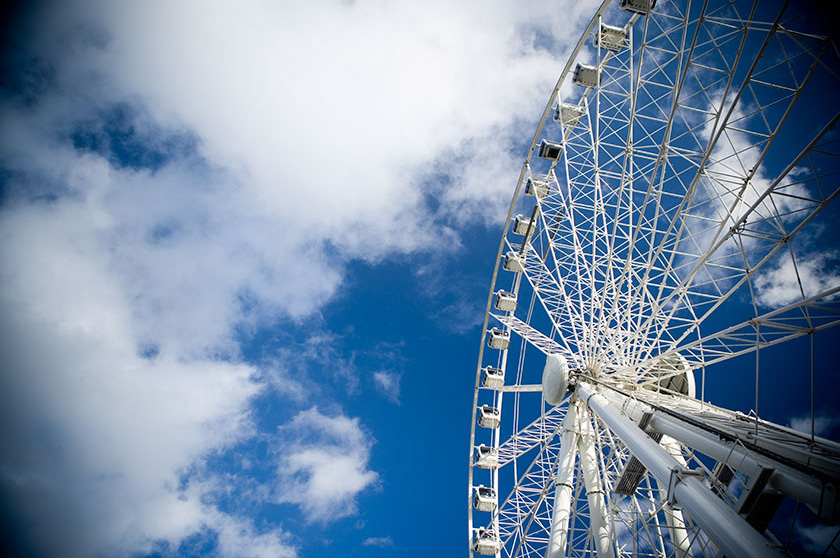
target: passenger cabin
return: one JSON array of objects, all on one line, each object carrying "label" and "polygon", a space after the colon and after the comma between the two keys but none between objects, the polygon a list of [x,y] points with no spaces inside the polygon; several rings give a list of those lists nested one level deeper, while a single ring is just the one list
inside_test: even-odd
[{"label": "passenger cabin", "polygon": [[496,491],[490,487],[485,487],[480,485],[474,489],[473,505],[476,510],[490,512],[494,511],[497,505]]},{"label": "passenger cabin", "polygon": [[484,405],[479,408],[479,414],[478,423],[481,427],[494,429],[500,427],[500,411],[496,408],[488,405]]},{"label": "passenger cabin", "polygon": [[534,196],[541,200],[546,197],[549,191],[549,184],[547,180],[540,180],[530,177],[526,180],[525,195]]},{"label": "passenger cabin", "polygon": [[656,0],[620,0],[619,8],[624,10],[643,15],[646,15],[653,10],[656,4]]},{"label": "passenger cabin", "polygon": [[513,232],[518,235],[525,235],[528,231],[531,226],[532,220],[520,214],[515,217],[514,222]]},{"label": "passenger cabin", "polygon": [[574,71],[573,78],[574,83],[582,86],[595,88],[599,85],[600,71],[598,67],[578,63]]},{"label": "passenger cabin", "polygon": [[501,544],[494,531],[481,527],[474,533],[472,548],[475,553],[488,556],[495,556],[501,549]]},{"label": "passenger cabin", "polygon": [[506,254],[504,258],[503,267],[505,270],[515,272],[520,272],[523,270],[521,258],[516,252],[511,251]]},{"label": "passenger cabin", "polygon": [[618,51],[625,47],[627,43],[627,32],[625,28],[601,24],[599,33],[595,34],[594,39],[594,46],[613,51]]},{"label": "passenger cabin", "polygon": [[482,376],[482,386],[488,388],[503,386],[505,374],[503,369],[491,366],[488,366],[483,369]]},{"label": "passenger cabin", "polygon": [[511,312],[515,310],[517,302],[516,298],[513,294],[503,290],[500,290],[495,293],[494,302],[494,307],[498,310],[506,312]]},{"label": "passenger cabin", "polygon": [[509,332],[494,327],[488,331],[488,344],[491,348],[505,350],[509,347],[510,341],[510,336]]},{"label": "passenger cabin", "polygon": [[538,154],[540,158],[553,161],[557,161],[560,157],[563,148],[562,144],[553,142],[543,139],[539,145]]},{"label": "passenger cabin", "polygon": [[494,448],[482,444],[475,448],[474,466],[485,469],[496,469],[498,466],[498,452]]},{"label": "passenger cabin", "polygon": [[555,107],[554,120],[570,128],[574,127],[580,120],[586,111],[583,106],[566,103],[560,103]]}]

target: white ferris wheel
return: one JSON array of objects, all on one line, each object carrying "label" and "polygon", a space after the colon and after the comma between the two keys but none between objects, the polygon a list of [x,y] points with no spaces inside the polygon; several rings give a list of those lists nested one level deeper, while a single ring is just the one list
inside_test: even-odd
[{"label": "white ferris wheel", "polygon": [[[840,285],[837,244],[840,213],[831,203],[840,191],[840,60],[831,12],[815,13],[818,2],[731,0],[605,0],[586,27],[548,100],[515,189],[493,273],[476,373],[469,465],[469,555],[556,557],[838,555],[840,551],[840,444],[816,435],[815,398],[824,400],[836,368],[836,358],[825,371],[825,357],[840,352],[820,343],[840,321]],[[787,391],[806,394],[806,433],[763,418],[762,410],[784,401]],[[740,401],[740,412],[710,403],[709,397]],[[796,354],[778,356],[780,343]]]}]

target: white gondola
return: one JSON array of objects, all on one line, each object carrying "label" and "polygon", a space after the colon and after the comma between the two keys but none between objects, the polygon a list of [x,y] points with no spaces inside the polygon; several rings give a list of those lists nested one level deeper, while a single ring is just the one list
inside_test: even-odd
[{"label": "white gondola", "polygon": [[594,46],[613,51],[618,51],[625,47],[627,43],[627,32],[625,28],[601,24],[599,33],[595,34],[594,39]]},{"label": "white gondola", "polygon": [[643,15],[647,15],[655,6],[657,0],[621,0],[619,6],[620,9]]},{"label": "white gondola", "polygon": [[516,309],[517,301],[515,295],[504,290],[500,290],[495,293],[494,300],[494,307],[498,310],[506,312],[511,312]]},{"label": "white gondola", "polygon": [[478,554],[489,556],[495,556],[501,549],[501,544],[494,531],[482,527],[477,529],[473,539],[472,550]]},{"label": "white gondola", "polygon": [[498,328],[493,328],[488,331],[488,344],[491,348],[505,350],[509,347],[510,341],[510,333]]},{"label": "white gondola", "polygon": [[543,159],[554,161],[559,160],[563,148],[562,144],[549,141],[544,139],[540,143],[538,151],[538,156]]},{"label": "white gondola", "polygon": [[508,271],[517,272],[521,272],[523,269],[522,263],[520,255],[515,252],[511,251],[506,254],[504,258],[503,268]]},{"label": "white gondola", "polygon": [[535,196],[540,199],[546,198],[550,188],[547,180],[541,180],[530,177],[526,181],[525,190],[525,194],[531,196]]},{"label": "white gondola", "polygon": [[531,228],[532,230],[531,224],[532,222],[530,218],[528,218],[521,214],[520,214],[515,217],[514,222],[513,232],[518,235],[525,235]]},{"label": "white gondola", "polygon": [[500,427],[500,411],[496,408],[488,405],[484,405],[479,408],[479,415],[478,422],[481,427],[494,429]]},{"label": "white gondola", "polygon": [[573,82],[576,84],[587,87],[596,87],[599,85],[600,71],[598,67],[578,63],[574,71],[573,78]]},{"label": "white gondola", "polygon": [[498,466],[498,453],[496,449],[482,444],[475,448],[474,466],[485,469],[496,469]]},{"label": "white gondola", "polygon": [[554,117],[553,117],[556,122],[560,122],[564,125],[570,128],[574,127],[580,120],[586,111],[583,106],[566,103],[559,103],[555,108]]},{"label": "white gondola", "polygon": [[482,386],[487,388],[498,387],[504,385],[504,379],[505,375],[504,370],[492,366],[488,366],[483,369],[482,376]]},{"label": "white gondola", "polygon": [[490,487],[485,487],[481,485],[475,488],[473,500],[473,504],[476,510],[491,512],[495,510],[497,503],[496,491]]}]

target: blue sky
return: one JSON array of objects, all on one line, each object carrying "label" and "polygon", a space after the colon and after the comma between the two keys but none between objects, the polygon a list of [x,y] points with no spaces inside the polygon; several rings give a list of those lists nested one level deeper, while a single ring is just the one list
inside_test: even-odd
[{"label": "blue sky", "polygon": [[[555,1],[533,2],[409,2],[319,0],[311,2],[30,2],[4,13],[0,97],[0,519],[5,548],[27,556],[155,556],[272,557],[465,555],[468,442],[476,356],[489,282],[507,204],[545,100],[595,3],[583,1],[559,10]],[[767,418],[784,422],[808,412],[807,392],[780,402],[771,389]],[[715,403],[749,409],[749,401],[709,379]],[[829,389],[819,394],[820,417],[836,427]]]}]

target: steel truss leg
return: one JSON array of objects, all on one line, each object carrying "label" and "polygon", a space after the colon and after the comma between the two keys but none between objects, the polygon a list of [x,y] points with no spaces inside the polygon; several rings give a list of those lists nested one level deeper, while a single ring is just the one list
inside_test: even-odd
[{"label": "steel truss leg", "polygon": [[[607,513],[601,476],[595,445],[595,438],[591,415],[585,405],[580,405],[577,415],[579,426],[578,448],[580,455],[581,466],[589,505],[590,517],[590,531],[594,539],[598,558],[614,558],[611,531],[611,525]],[[579,404],[575,399],[574,404]]]},{"label": "steel truss leg", "polygon": [[[691,558],[690,546],[690,542],[682,512],[668,504],[663,507],[670,537],[673,545],[676,558]],[[679,442],[668,436],[663,436],[659,444],[666,449],[679,465],[685,468],[687,465],[682,453],[682,449]]]},{"label": "steel truss leg", "polygon": [[840,500],[826,497],[823,487],[818,480],[783,463],[755,453],[733,442],[723,440],[718,436],[692,426],[671,416],[665,415],[636,400],[610,390],[605,390],[602,394],[614,407],[621,408],[623,413],[635,421],[639,421],[645,412],[653,412],[647,427],[669,436],[718,461],[724,462],[732,468],[751,477],[757,475],[764,468],[774,469],[768,484],[778,491],[806,504],[826,521],[834,522],[840,517]]},{"label": "steel truss leg", "polygon": [[578,441],[577,406],[570,402],[563,424],[561,436],[561,444],[559,453],[554,504],[552,512],[550,538],[545,558],[563,558],[566,553],[573,482]]},{"label": "steel truss leg", "polygon": [[768,546],[769,542],[730,507],[715,495],[696,473],[685,468],[662,447],[613,405],[590,384],[578,381],[575,393],[599,419],[611,429],[650,472],[661,487],[668,487],[668,499],[671,504],[683,507],[705,532],[708,537],[728,556],[774,558],[780,558],[782,554]]}]

